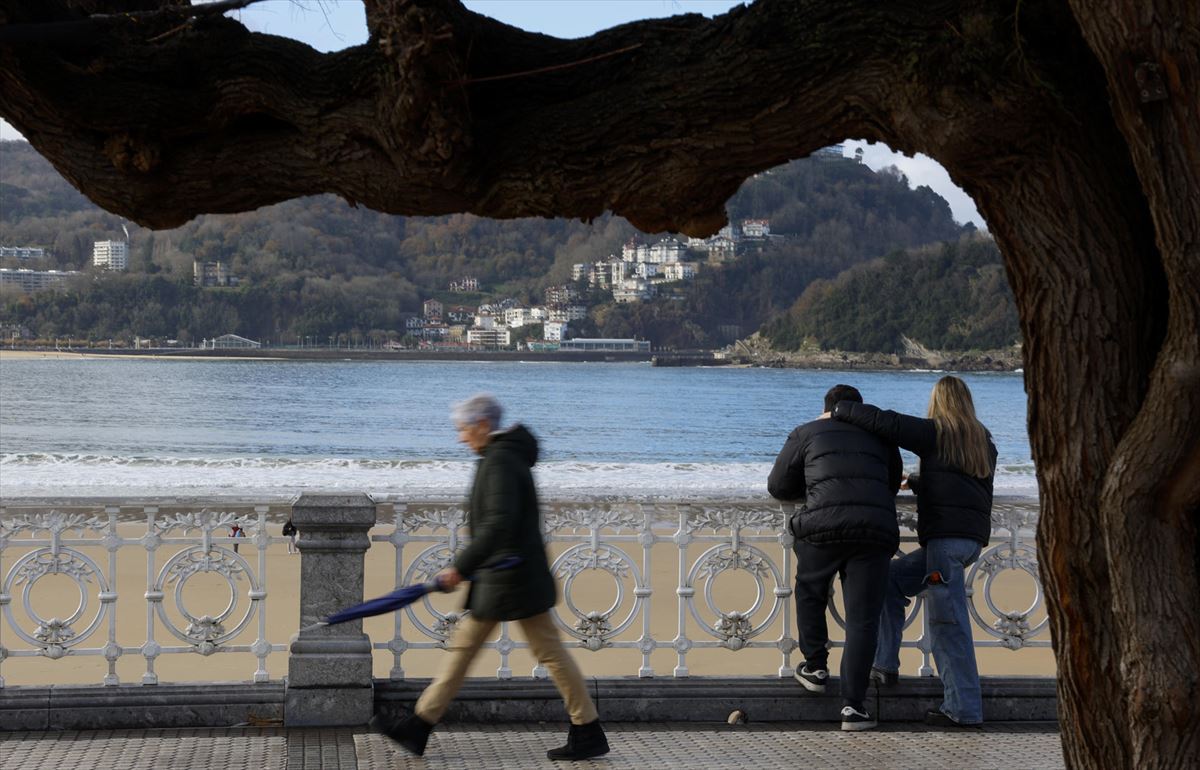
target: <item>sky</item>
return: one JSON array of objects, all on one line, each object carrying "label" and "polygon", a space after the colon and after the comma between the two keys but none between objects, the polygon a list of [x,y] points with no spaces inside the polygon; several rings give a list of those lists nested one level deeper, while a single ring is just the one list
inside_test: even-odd
[{"label": "sky", "polygon": [[[686,13],[699,13],[709,16],[718,15],[741,3],[733,0],[463,0],[470,10],[520,28],[564,38],[582,37],[616,25],[643,19],[663,17]],[[367,34],[364,9],[360,0],[266,0],[230,14],[252,30],[294,38],[323,51],[337,50],[366,42]],[[971,222],[982,229],[986,227],[970,197],[954,184],[941,164],[924,155],[905,156],[880,143],[868,143],[848,137],[844,144],[849,155],[861,146],[864,152],[864,162],[873,169],[896,165],[906,176],[912,186],[927,185],[948,201],[955,219],[961,223]],[[10,126],[0,119],[0,138],[13,139],[21,136]]]}]

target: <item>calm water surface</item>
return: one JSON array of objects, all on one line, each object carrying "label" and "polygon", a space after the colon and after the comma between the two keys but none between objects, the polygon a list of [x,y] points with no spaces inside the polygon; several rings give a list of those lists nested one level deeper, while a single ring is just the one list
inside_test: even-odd
[{"label": "calm water surface", "polygon": [[[765,495],[765,477],[789,430],[821,413],[823,393],[839,381],[857,386],[869,403],[922,415],[938,372],[855,372],[714,368],[664,368],[622,363],[199,361],[104,359],[7,359],[0,363],[0,498],[194,496],[285,497],[303,489],[356,489],[379,495],[413,498],[458,497],[468,484],[472,457],[457,441],[447,414],[451,403],[482,389],[496,394],[507,407],[506,421],[522,421],[539,436],[543,456],[536,473],[544,497],[606,496],[755,498]],[[981,418],[993,434],[1000,452],[997,493],[1033,495],[1037,490],[1025,427],[1026,405],[1021,374],[966,374]]]}]

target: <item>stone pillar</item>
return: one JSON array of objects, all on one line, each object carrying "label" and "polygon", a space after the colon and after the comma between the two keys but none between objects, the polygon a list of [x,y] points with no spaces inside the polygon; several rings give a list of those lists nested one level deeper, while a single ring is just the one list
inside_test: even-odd
[{"label": "stone pillar", "polygon": [[342,726],[366,724],[373,712],[372,653],[370,639],[363,633],[361,619],[331,626],[306,628],[338,610],[364,601],[364,555],[370,545],[368,530],[376,523],[376,503],[368,494],[302,494],[293,502],[291,518],[299,532],[298,545],[301,556],[300,631],[291,640],[285,707],[286,726]]}]

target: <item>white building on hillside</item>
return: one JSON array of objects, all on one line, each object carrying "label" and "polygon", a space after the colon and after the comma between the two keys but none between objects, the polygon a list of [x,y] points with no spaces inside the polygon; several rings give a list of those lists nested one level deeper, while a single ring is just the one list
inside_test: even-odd
[{"label": "white building on hillside", "polygon": [[557,306],[548,309],[548,320],[552,322],[568,322],[587,319],[587,307],[583,305],[568,305],[566,306]]},{"label": "white building on hillside", "polygon": [[0,246],[0,258],[15,258],[19,260],[41,259],[45,257],[45,249],[36,247],[22,247]]},{"label": "white building on hillside", "polygon": [[742,221],[742,233],[745,238],[752,239],[763,239],[769,237],[770,233],[770,224],[769,220],[761,219],[747,219]]},{"label": "white building on hillside", "polygon": [[613,292],[614,300],[619,303],[628,303],[639,302],[650,298],[654,293],[654,286],[642,278],[631,278],[623,280],[619,286],[614,287]]},{"label": "white building on hillside", "polygon": [[505,319],[505,324],[511,328],[518,328],[536,323],[533,317],[531,308],[521,307],[507,308],[504,313]]},{"label": "white building on hillside", "polygon": [[544,324],[543,329],[543,337],[545,341],[562,341],[566,336],[568,325],[566,322],[556,322],[552,321]]},{"label": "white building on hillside", "polygon": [[695,263],[687,262],[674,262],[662,266],[662,274],[666,281],[670,282],[686,280],[691,280],[695,277],[696,267]]},{"label": "white building on hillside", "polygon": [[686,253],[686,246],[674,238],[665,238],[659,242],[649,247],[647,263],[662,264],[681,261]]},{"label": "white building on hillside", "polygon": [[730,261],[736,258],[737,250],[737,243],[733,239],[720,235],[709,239],[709,262],[721,262]]},{"label": "white building on hillside", "polygon": [[93,265],[104,269],[125,271],[128,266],[128,244],[124,241],[95,241],[93,249]]},{"label": "white building on hillside", "polygon": [[43,271],[37,271],[23,268],[19,269],[12,269],[0,268],[0,286],[12,286],[24,293],[32,293],[49,289],[59,288],[69,279],[80,274],[76,271],[59,271],[55,270]]}]

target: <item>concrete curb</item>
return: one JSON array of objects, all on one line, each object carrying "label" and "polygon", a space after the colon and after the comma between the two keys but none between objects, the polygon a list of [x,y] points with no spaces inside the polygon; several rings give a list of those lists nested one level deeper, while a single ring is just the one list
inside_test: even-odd
[{"label": "concrete curb", "polygon": [[[0,688],[0,731],[19,731],[210,727],[269,722],[283,723],[286,683],[219,682],[153,685],[14,687]],[[698,677],[685,679],[627,678],[589,679],[589,687],[605,722],[723,722],[735,711],[742,711],[750,722],[835,721],[841,705],[836,678],[832,679],[827,694],[811,695],[791,679]],[[469,680],[447,714],[447,721],[467,723],[522,722],[565,722],[566,715],[558,693],[549,681],[523,678],[504,681],[489,679]],[[1033,677],[983,678],[985,721],[1056,721],[1056,687],[1054,679]],[[926,709],[937,708],[942,696],[941,682],[935,678],[903,677],[896,687],[882,689],[876,705],[874,688],[868,694],[868,706],[889,722],[921,721]],[[407,712],[430,680],[417,679],[400,681],[376,680],[374,686],[375,709],[393,717]]]}]

